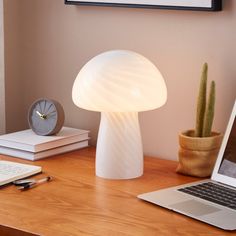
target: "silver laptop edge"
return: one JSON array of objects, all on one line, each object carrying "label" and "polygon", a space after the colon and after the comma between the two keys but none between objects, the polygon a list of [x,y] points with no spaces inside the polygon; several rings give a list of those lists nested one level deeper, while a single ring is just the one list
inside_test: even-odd
[{"label": "silver laptop edge", "polygon": [[[207,179],[202,181],[198,181],[187,184],[182,185],[155,191],[138,195],[138,198],[168,209],[180,213],[209,224],[226,230],[236,230],[236,211],[226,207],[187,194],[181,192],[177,190],[180,188],[196,185],[197,184],[211,181],[219,184],[226,185],[230,187],[236,191],[236,177],[231,174],[232,170],[228,175],[227,171],[222,171],[223,166],[223,162],[227,161],[224,157],[224,155],[230,135],[232,134],[232,129],[236,127],[236,122],[235,118],[236,112],[236,100],[233,107],[233,108],[226,130],[219,153],[217,159],[213,172],[211,179]],[[227,162],[224,166],[224,168],[228,168]],[[236,149],[234,149],[235,154],[236,156]],[[236,174],[236,164],[235,166],[235,172]]]}]

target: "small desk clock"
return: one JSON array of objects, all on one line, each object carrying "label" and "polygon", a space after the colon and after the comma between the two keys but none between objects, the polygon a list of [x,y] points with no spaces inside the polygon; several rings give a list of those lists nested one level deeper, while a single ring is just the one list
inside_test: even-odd
[{"label": "small desk clock", "polygon": [[28,122],[30,127],[36,134],[45,136],[49,135],[53,135],[59,132],[61,129],[64,123],[65,116],[64,111],[62,105],[58,102],[54,100],[45,98],[41,98],[41,99],[36,100],[31,106],[28,113]]}]

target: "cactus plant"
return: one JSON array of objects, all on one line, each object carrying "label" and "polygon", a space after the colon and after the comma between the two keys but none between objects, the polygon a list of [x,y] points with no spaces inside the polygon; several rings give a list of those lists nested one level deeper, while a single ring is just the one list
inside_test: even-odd
[{"label": "cactus plant", "polygon": [[198,97],[197,102],[197,110],[196,121],[194,137],[207,137],[211,135],[211,131],[214,115],[215,94],[215,83],[213,80],[211,83],[210,91],[208,99],[208,101],[206,100],[207,88],[207,79],[208,67],[207,63],[204,63],[202,71],[200,85]]},{"label": "cactus plant", "polygon": [[196,125],[195,130],[187,130],[179,134],[179,142],[180,146],[178,154],[179,158],[179,163],[176,171],[183,174],[192,176],[203,177],[207,177],[211,175],[223,137],[220,133],[211,131],[214,116],[215,96],[215,82],[211,81],[209,94],[207,98],[207,80],[208,66],[206,62],[202,68],[200,84],[198,96],[197,100]]}]

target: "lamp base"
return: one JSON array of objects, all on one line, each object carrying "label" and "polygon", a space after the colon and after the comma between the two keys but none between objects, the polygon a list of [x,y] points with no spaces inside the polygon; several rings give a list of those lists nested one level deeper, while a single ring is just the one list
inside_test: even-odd
[{"label": "lamp base", "polygon": [[111,179],[129,179],[138,177],[143,174],[143,153],[142,144],[137,112],[102,112],[100,126],[98,136],[96,156],[96,175],[100,177]]}]

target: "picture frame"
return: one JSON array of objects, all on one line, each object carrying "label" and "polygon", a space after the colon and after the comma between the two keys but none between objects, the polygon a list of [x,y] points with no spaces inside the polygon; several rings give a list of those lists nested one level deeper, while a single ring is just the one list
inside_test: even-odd
[{"label": "picture frame", "polygon": [[65,4],[82,5],[104,6],[130,7],[145,8],[151,8],[168,9],[185,10],[214,11],[218,11],[222,10],[222,0],[65,0]]}]

